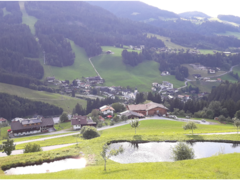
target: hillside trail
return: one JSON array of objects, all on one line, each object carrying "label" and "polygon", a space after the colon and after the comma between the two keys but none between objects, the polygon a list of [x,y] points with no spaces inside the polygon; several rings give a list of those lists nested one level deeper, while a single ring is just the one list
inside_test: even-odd
[{"label": "hillside trail", "polygon": [[91,60],[91,58],[89,58],[89,61],[94,69],[97,75],[102,79],[102,78],[96,69]]},{"label": "hillside trail", "polygon": [[[229,73],[233,71],[233,68],[239,65],[239,64],[232,66],[229,71],[226,72],[222,74],[214,76],[206,76],[209,78],[213,78],[220,77]],[[186,82],[185,80],[185,85],[177,89],[179,90],[185,87],[187,87],[188,83],[188,82],[195,81],[197,80],[192,80],[185,78]]]}]

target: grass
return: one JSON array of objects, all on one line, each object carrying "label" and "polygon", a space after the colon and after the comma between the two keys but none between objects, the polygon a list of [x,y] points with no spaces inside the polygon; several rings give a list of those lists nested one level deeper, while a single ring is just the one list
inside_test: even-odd
[{"label": "grass", "polygon": [[232,32],[228,31],[225,33],[219,33],[216,35],[227,36],[234,36],[239,39],[240,39],[240,33],[238,32]]},{"label": "grass", "polygon": [[[116,140],[142,140],[153,141],[176,140],[188,140],[192,139],[205,140],[217,140],[221,139],[232,140],[240,140],[240,134],[228,135],[201,135],[186,135],[186,133],[190,133],[190,131],[184,131],[182,127],[184,123],[175,121],[157,120],[149,120],[147,121],[141,121],[141,125],[137,130],[137,134],[135,135],[134,130],[128,125],[126,125],[102,131],[100,137],[89,140],[85,140],[79,137],[79,143],[80,149],[76,149],[75,146],[44,152],[25,154],[0,158],[0,166],[5,167],[10,167],[15,164],[41,162],[47,159],[54,159],[54,157],[60,157],[70,155],[76,155],[81,151],[85,154],[84,156],[88,163],[87,168],[69,170],[53,173],[38,174],[18,175],[5,175],[1,169],[0,172],[0,178],[19,179],[19,178],[26,179],[38,178],[45,179],[69,178],[80,179],[78,178],[87,179],[143,179],[145,178],[150,179],[169,178],[174,179],[181,178],[185,179],[189,178],[193,179],[215,179],[239,179],[240,177],[238,165],[240,162],[240,154],[237,153],[215,156],[207,158],[174,162],[139,163],[131,164],[120,164],[113,161],[109,160],[107,164],[107,171],[103,172],[103,160],[100,156],[100,153],[102,145],[109,141]],[[220,132],[237,131],[232,125],[220,125],[198,125],[198,129],[194,130],[194,133],[207,132]],[[67,143],[76,142],[76,136],[72,136]],[[90,160],[90,156],[94,156],[94,161]]]},{"label": "grass", "polygon": [[44,78],[51,76],[53,76],[57,79],[62,80],[71,80],[82,78],[82,76],[87,77],[92,76],[96,76],[96,72],[94,70],[92,66],[88,60],[88,58],[83,48],[81,48],[74,43],[73,41],[69,40],[70,43],[73,51],[75,54],[75,60],[73,65],[72,66],[62,67],[56,67],[47,65],[43,65],[43,60],[40,61],[42,64],[44,68]]},{"label": "grass", "polygon": [[198,87],[201,92],[208,92],[210,93],[212,89],[212,87],[220,85],[220,82],[212,82],[196,81],[192,81],[194,82],[189,82],[192,87]]},{"label": "grass", "polygon": [[227,80],[232,83],[234,83],[238,82],[238,80],[229,74],[225,74],[227,75],[224,75],[218,78],[221,78],[223,80]]},{"label": "grass", "polygon": [[86,107],[86,101],[81,99],[75,98],[69,97],[71,96],[62,95],[54,93],[51,93],[43,91],[37,91],[26,88],[8,84],[0,83],[0,92],[5,93],[11,94],[12,95],[16,95],[20,97],[30,99],[36,101],[40,101],[58,106],[62,108],[63,108],[63,110],[69,113],[71,113],[73,108],[75,107],[77,103],[81,104],[84,107]]},{"label": "grass", "polygon": [[103,54],[96,57],[92,58],[92,61],[95,67],[100,74],[105,80],[105,85],[110,86],[121,86],[126,87],[128,86],[133,88],[137,87],[139,91],[151,91],[152,83],[155,82],[161,83],[163,81],[168,81],[174,84],[174,89],[183,86],[184,84],[183,82],[176,80],[174,76],[160,76],[159,65],[156,61],[146,61],[137,65],[137,66],[133,67],[123,64],[122,59],[120,55],[120,51],[113,47],[105,48],[117,53],[110,55]]},{"label": "grass", "polygon": [[61,123],[59,124],[54,126],[57,131],[62,130],[66,129],[64,130],[69,129],[71,130],[72,127],[71,122],[63,122],[65,123]]},{"label": "grass", "polygon": [[9,14],[11,14],[11,12],[7,11],[6,8],[7,7],[3,8],[2,7],[3,13],[3,17]]},{"label": "grass", "polygon": [[[103,161],[100,155],[102,145],[109,141],[118,140],[123,140],[134,141],[138,140],[154,141],[177,140],[188,140],[192,139],[203,140],[216,140],[223,139],[240,141],[240,135],[213,135],[209,136],[193,135],[184,135],[191,132],[182,130],[182,125],[186,123],[174,121],[158,120],[149,120],[147,121],[141,121],[141,125],[137,130],[137,135],[135,135],[134,130],[128,125],[102,131],[101,133],[101,137],[90,140],[85,140],[81,138],[78,138],[80,149],[77,149],[75,146],[44,152],[5,157],[0,159],[0,166],[4,167],[11,167],[12,165],[25,164],[37,162],[42,162],[51,159],[77,155],[80,151],[84,153],[84,156],[88,163],[86,168],[79,170],[70,170],[54,173],[30,175],[8,176],[1,176],[1,179],[39,179],[76,179],[80,177],[83,179],[177,179],[240,179],[238,164],[240,163],[240,154],[235,153],[226,155],[215,156],[208,158],[175,162],[142,163],[130,164],[119,164],[110,160],[108,161],[107,168],[107,172],[103,172]],[[195,130],[194,133],[215,132],[222,132],[237,131],[232,125],[220,125],[198,125],[199,129]],[[68,136],[70,137],[56,139],[52,139],[52,143],[57,140],[66,143],[76,142],[77,136]],[[50,140],[40,142],[46,145],[46,141],[50,142]],[[1,170],[0,174],[4,174]]]},{"label": "grass", "polygon": [[0,127],[0,140],[2,140],[2,139],[7,137],[8,135],[7,130],[12,128],[9,127],[11,126],[6,126],[8,127]]},{"label": "grass", "polygon": [[[213,50],[214,52],[214,50],[201,49],[197,49],[202,53],[200,54],[214,54]],[[215,50],[217,51],[215,52],[221,52],[219,51]]]},{"label": "grass", "polygon": [[35,35],[35,28],[34,26],[38,19],[37,18],[33,16],[29,16],[26,11],[24,5],[25,2],[23,1],[19,1],[20,11],[21,9],[22,15],[22,24],[24,24],[28,25],[30,29],[32,34]]},{"label": "grass", "polygon": [[176,43],[171,42],[171,38],[166,37],[162,36],[149,33],[146,35],[149,37],[153,36],[157,37],[157,38],[162,40],[164,43],[166,47],[174,49],[182,49],[186,50],[189,49],[193,49],[191,48],[185,47],[180,45],[174,44]]},{"label": "grass", "polygon": [[234,66],[233,71],[234,73],[238,73],[240,76],[240,65],[239,65],[235,67]]}]

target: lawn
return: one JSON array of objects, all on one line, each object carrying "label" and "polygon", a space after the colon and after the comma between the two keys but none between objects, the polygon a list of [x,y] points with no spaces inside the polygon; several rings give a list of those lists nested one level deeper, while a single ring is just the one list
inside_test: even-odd
[{"label": "lawn", "polygon": [[7,7],[3,8],[2,7],[3,12],[3,16],[5,16],[9,14],[11,14],[11,12],[7,11],[6,8]]},{"label": "lawn", "polygon": [[[214,50],[201,49],[197,49],[202,53],[200,54],[214,54],[213,50],[214,52]],[[215,50],[217,51],[215,52],[221,52],[219,51]]]},{"label": "lawn", "polygon": [[163,81],[168,81],[174,84],[174,89],[183,86],[184,84],[183,82],[176,80],[174,76],[161,76],[159,69],[159,63],[152,61],[146,61],[141,63],[134,67],[127,65],[123,64],[120,51],[114,48],[106,47],[111,50],[115,53],[112,55],[103,54],[96,57],[92,58],[92,62],[99,73],[100,73],[101,77],[105,79],[105,85],[110,86],[121,86],[125,87],[129,86],[129,87],[133,88],[137,87],[139,91],[151,91],[152,83],[155,82],[161,83]]},{"label": "lawn", "polygon": [[72,66],[62,67],[57,67],[46,65],[44,65],[42,60],[40,61],[42,64],[44,68],[44,78],[51,76],[53,76],[57,79],[62,80],[68,80],[73,81],[71,80],[82,78],[83,76],[85,77],[96,76],[96,73],[93,68],[89,61],[84,49],[76,45],[73,41],[69,40],[70,43],[73,51],[75,54],[75,60],[73,65]]},{"label": "lawn", "polygon": [[12,128],[9,127],[11,126],[6,126],[8,127],[0,127],[0,142],[4,137],[5,139],[8,135],[7,130]]},{"label": "lawn", "polygon": [[221,78],[223,80],[227,80],[232,83],[234,83],[238,82],[238,80],[230,75],[231,74],[228,74],[224,75],[218,78]]},{"label": "lawn", "polygon": [[24,1],[19,1],[20,11],[21,9],[22,15],[22,23],[28,25],[30,29],[32,34],[35,35],[35,28],[34,26],[38,19],[37,18],[33,16],[29,16],[26,11],[24,5]]},{"label": "lawn", "polygon": [[154,34],[148,33],[147,36],[149,37],[153,36],[157,37],[157,38],[162,40],[164,43],[166,47],[174,49],[185,49],[183,50],[192,49],[190,48],[179,45],[175,44],[176,43],[171,42],[171,38],[166,37]]},{"label": "lawn", "polygon": [[219,33],[216,35],[229,36],[234,36],[239,39],[240,39],[240,33],[238,32],[232,32],[228,31],[225,33]]},{"label": "lawn", "polygon": [[234,73],[238,73],[240,76],[240,65],[239,65],[235,67],[234,66],[233,71]]},{"label": "lawn", "polygon": [[201,92],[208,92],[210,93],[212,89],[212,87],[216,86],[214,87],[216,87],[220,85],[220,82],[213,82],[197,81],[191,81],[193,82],[189,82],[189,86],[190,85],[193,87],[198,87]]},{"label": "lawn", "polygon": [[63,108],[63,110],[69,113],[71,113],[73,108],[75,107],[77,103],[81,104],[84,107],[86,107],[86,101],[81,99],[70,97],[71,96],[62,95],[55,93],[51,93],[43,91],[37,91],[22,87],[18,86],[1,83],[0,84],[0,92],[5,93],[7,93],[13,95],[17,95],[17,96],[33,100],[38,101],[40,101],[58,106],[62,108]]},{"label": "lawn", "polygon": [[[87,168],[81,169],[67,170],[59,172],[53,173],[21,175],[4,175],[3,171],[0,171],[0,178],[19,179],[19,178],[26,179],[38,178],[45,179],[69,178],[80,179],[78,178],[87,179],[145,179],[170,178],[174,179],[181,178],[185,179],[189,178],[194,179],[215,179],[239,179],[240,177],[238,166],[240,162],[240,154],[236,153],[216,156],[200,159],[175,162],[140,163],[130,164],[120,164],[113,161],[109,160],[107,164],[107,171],[103,172],[103,160],[100,156],[101,147],[106,142],[114,140],[142,140],[153,141],[176,140],[188,140],[192,139],[205,140],[217,140],[221,139],[232,140],[236,140],[240,141],[240,134],[230,135],[201,135],[184,135],[191,132],[182,130],[183,122],[160,120],[149,120],[147,121],[141,121],[141,125],[137,130],[136,136],[133,129],[128,125],[105,130],[101,132],[101,137],[88,140],[78,138],[80,149],[77,149],[75,146],[44,152],[25,154],[0,158],[0,165],[3,167],[9,167],[14,164],[34,162],[41,162],[47,159],[54,159],[54,157],[65,157],[69,155],[77,155],[80,151],[83,152],[88,164]],[[237,131],[232,125],[220,125],[197,125],[199,129],[195,130],[194,133],[207,132],[220,132]],[[76,136],[70,136],[72,140],[68,139],[67,143],[76,142]],[[61,141],[65,141],[63,137]]]}]

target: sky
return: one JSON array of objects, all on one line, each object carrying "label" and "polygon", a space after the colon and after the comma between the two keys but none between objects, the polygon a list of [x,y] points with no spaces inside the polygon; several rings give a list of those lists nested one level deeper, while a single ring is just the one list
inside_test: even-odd
[{"label": "sky", "polygon": [[204,13],[212,17],[217,17],[219,14],[240,16],[240,0],[139,0],[145,3],[160,8],[158,9],[166,10],[179,14],[179,13],[191,11],[199,11]]}]

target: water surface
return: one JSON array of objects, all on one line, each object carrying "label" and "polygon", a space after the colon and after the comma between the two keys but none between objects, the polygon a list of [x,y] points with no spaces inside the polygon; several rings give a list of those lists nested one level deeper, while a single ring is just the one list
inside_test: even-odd
[{"label": "water surface", "polygon": [[[112,160],[119,163],[125,164],[130,163],[153,162],[171,162],[173,161],[171,152],[172,148],[176,146],[177,143],[161,142],[138,143],[134,143],[134,144],[128,142],[125,142],[121,143],[114,143],[110,145],[111,149],[115,148],[119,148],[122,144],[124,150],[123,154],[119,154],[118,156],[114,156],[110,158]],[[193,143],[188,143],[193,149],[195,153],[195,159],[210,157],[211,156],[216,155],[219,153],[227,154],[228,153],[233,153],[235,152],[240,153],[240,146],[237,144],[226,143],[204,142],[197,142]]]}]

